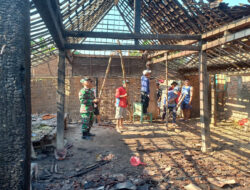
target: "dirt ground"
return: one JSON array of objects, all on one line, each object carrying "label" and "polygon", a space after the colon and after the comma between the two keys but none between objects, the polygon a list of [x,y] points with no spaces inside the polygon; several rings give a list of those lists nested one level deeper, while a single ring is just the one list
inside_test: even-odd
[{"label": "dirt ground", "polygon": [[[200,129],[198,119],[193,119],[185,123],[178,122],[178,128],[174,128],[170,125],[167,131],[164,123],[155,121],[153,124],[145,123],[126,124],[127,130],[122,133],[117,133],[113,127],[93,127],[92,132],[96,134],[93,140],[81,140],[80,125],[75,124],[71,124],[66,131],[66,137],[68,144],[74,145],[68,151],[66,159],[62,161],[55,161],[53,151],[48,150],[43,153],[38,154],[38,159],[33,162],[38,163],[39,172],[37,180],[33,180],[33,189],[58,189],[62,190],[75,189],[112,189],[118,182],[129,181],[139,189],[184,189],[185,186],[191,183],[202,189],[239,189],[250,190],[250,132],[245,132],[244,130],[227,123],[220,123],[215,127],[211,128],[212,147],[213,151],[206,154],[201,152],[201,140]],[[114,158],[108,163],[78,177],[71,177],[92,166],[99,160],[108,155],[114,155]],[[217,177],[229,180],[234,179],[236,183],[232,185],[226,185],[223,187],[216,186],[209,182],[209,178],[214,178]],[[137,156],[148,165],[135,167],[130,165],[130,160],[131,156]],[[57,166],[55,171],[52,166]],[[120,175],[122,179],[116,179]]]}]

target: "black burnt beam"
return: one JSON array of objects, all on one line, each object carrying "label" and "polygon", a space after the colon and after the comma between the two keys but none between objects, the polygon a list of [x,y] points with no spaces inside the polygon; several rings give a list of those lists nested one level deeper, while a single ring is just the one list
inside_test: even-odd
[{"label": "black burnt beam", "polygon": [[121,39],[145,39],[152,40],[156,39],[161,40],[159,39],[170,40],[199,40],[201,39],[201,35],[197,35],[181,34],[152,34],[128,33],[119,33],[103,32],[99,32],[81,31],[68,31],[70,30],[64,31],[64,33],[67,37],[74,37],[83,38],[81,37],[88,38],[86,37],[95,38],[102,38]]},{"label": "black burnt beam", "polygon": [[64,49],[65,39],[63,35],[62,29],[63,23],[62,25],[61,21],[58,16],[59,13],[57,7],[55,3],[55,1],[47,0],[33,0],[34,3],[38,11],[49,31],[58,48],[59,49],[63,50]]},{"label": "black burnt beam", "polygon": [[187,50],[200,51],[201,47],[202,46],[183,45],[109,45],[91,44],[72,44],[66,43],[65,46],[66,49],[88,50],[171,50],[176,51]]},{"label": "black burnt beam", "polygon": [[[141,18],[140,20],[141,14],[141,0],[134,0],[134,32],[135,34],[139,34],[140,33],[141,23]],[[138,39],[135,39],[135,45],[139,45],[139,43]]]}]

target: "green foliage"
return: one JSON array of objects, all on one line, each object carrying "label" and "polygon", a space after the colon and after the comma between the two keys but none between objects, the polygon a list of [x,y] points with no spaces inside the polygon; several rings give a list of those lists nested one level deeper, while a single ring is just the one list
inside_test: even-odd
[{"label": "green foliage", "polygon": [[56,48],[54,44],[46,44],[46,42],[44,38],[39,38],[39,40],[37,41],[31,41],[31,47],[35,47],[34,50],[33,48],[31,53],[33,54],[33,55],[39,52],[47,53],[54,52],[52,51],[56,50]]}]

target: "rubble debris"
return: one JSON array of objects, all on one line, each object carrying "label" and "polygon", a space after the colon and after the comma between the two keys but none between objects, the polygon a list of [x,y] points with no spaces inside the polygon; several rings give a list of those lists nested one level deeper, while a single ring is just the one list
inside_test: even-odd
[{"label": "rubble debris", "polygon": [[66,158],[67,154],[67,150],[65,147],[64,150],[60,151],[60,152],[56,150],[54,152],[56,160],[64,160]]},{"label": "rubble debris", "polygon": [[146,165],[146,163],[141,162],[139,158],[135,156],[132,156],[130,159],[130,164],[133,166]]},{"label": "rubble debris", "polygon": [[126,176],[122,174],[114,174],[110,176],[112,177],[110,178],[113,178],[119,182],[124,182],[126,180]]},{"label": "rubble debris", "polygon": [[51,119],[56,118],[56,115],[48,114],[44,115],[42,117],[43,120],[47,120]]},{"label": "rubble debris", "polygon": [[122,189],[131,190],[136,190],[136,186],[129,181],[127,181],[125,182],[116,184],[114,188],[116,189],[114,190],[124,190]]},{"label": "rubble debris", "polygon": [[103,160],[99,161],[99,162],[95,164],[90,166],[83,169],[81,170],[83,171],[79,171],[77,174],[70,176],[70,178],[74,177],[78,177],[83,175],[91,171],[104,165],[110,162],[109,160]]},{"label": "rubble debris", "polygon": [[101,160],[110,161],[114,159],[115,159],[115,155],[111,153],[110,153]]},{"label": "rubble debris", "polygon": [[226,185],[231,185],[236,184],[236,182],[233,178],[232,180],[224,179],[217,177],[215,178],[207,178],[208,181],[212,184],[222,188],[223,187]]},{"label": "rubble debris", "polygon": [[166,168],[165,169],[164,171],[168,172],[172,170],[171,166],[170,166]]},{"label": "rubble debris", "polygon": [[183,187],[187,190],[203,190],[194,184],[192,183]]}]

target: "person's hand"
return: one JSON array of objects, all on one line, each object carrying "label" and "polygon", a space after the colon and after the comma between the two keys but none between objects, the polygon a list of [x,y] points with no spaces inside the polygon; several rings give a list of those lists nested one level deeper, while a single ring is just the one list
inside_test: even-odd
[{"label": "person's hand", "polygon": [[189,105],[191,105],[191,101],[189,101]]}]

